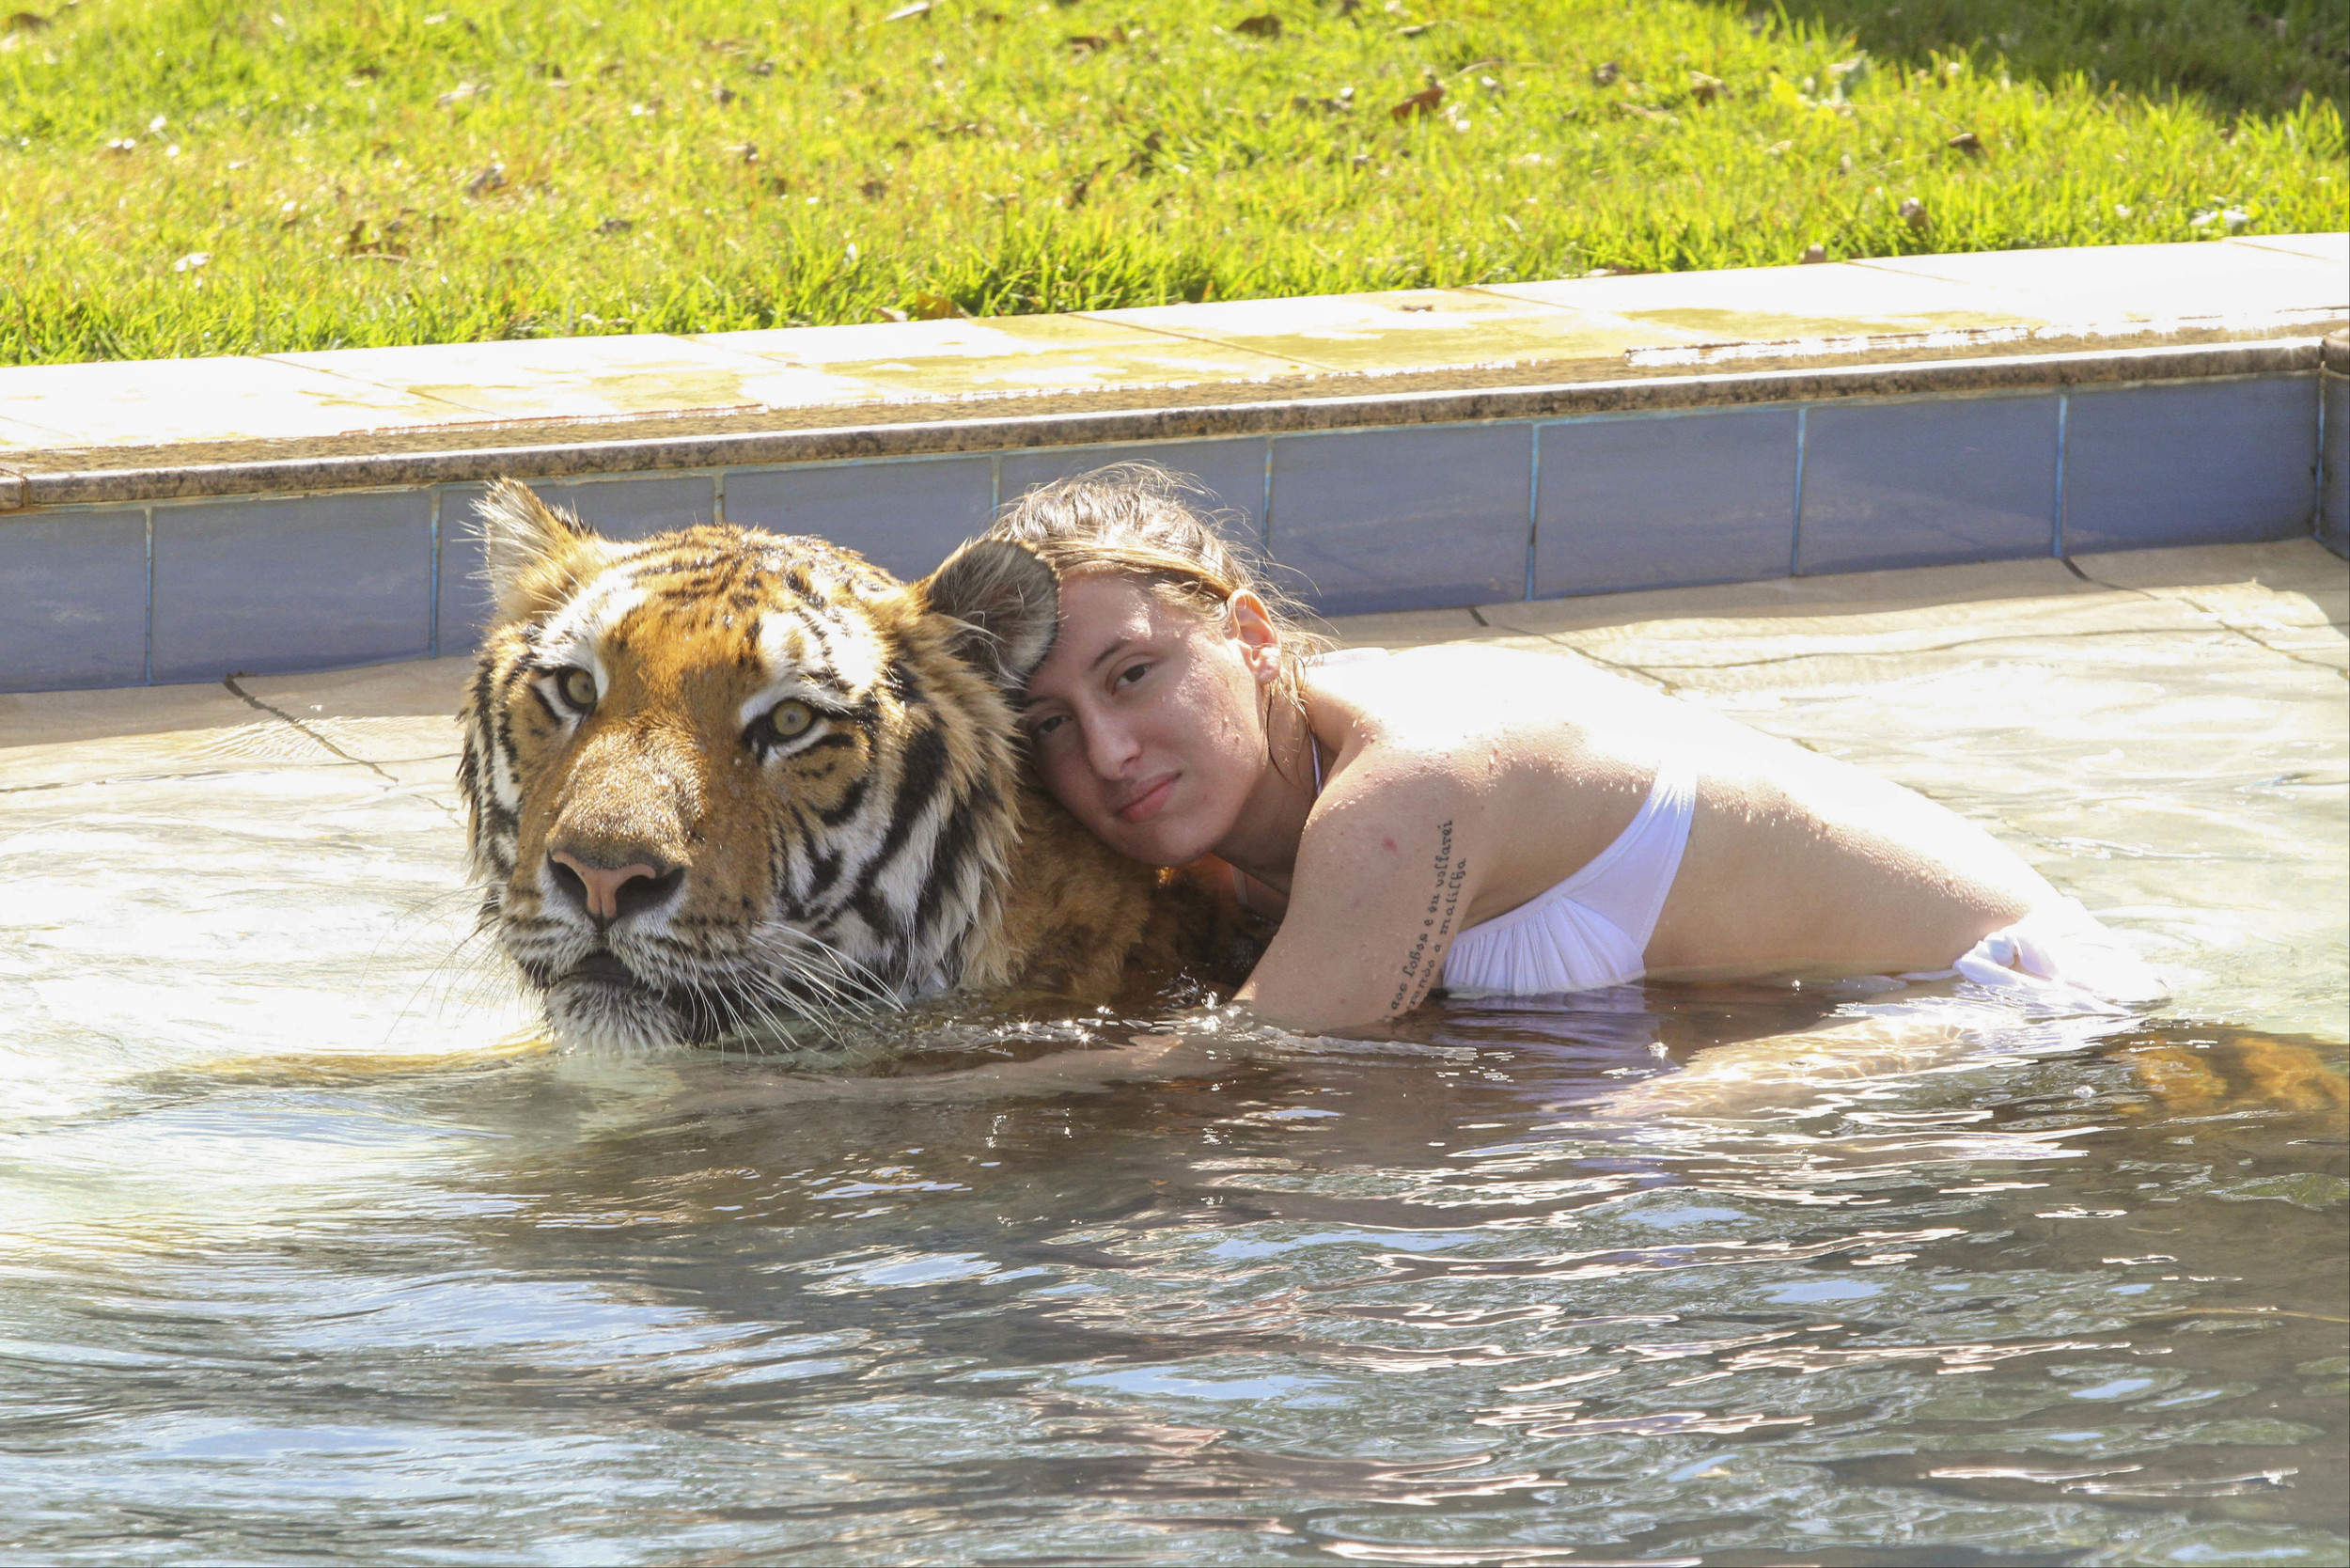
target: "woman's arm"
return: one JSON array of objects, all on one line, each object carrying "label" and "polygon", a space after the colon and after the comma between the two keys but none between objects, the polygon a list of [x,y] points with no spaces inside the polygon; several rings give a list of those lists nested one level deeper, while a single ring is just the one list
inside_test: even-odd
[{"label": "woman's arm", "polygon": [[1317,803],[1301,840],[1283,925],[1235,999],[1275,1023],[1306,1029],[1379,1022],[1418,1006],[1436,980],[1450,943],[1465,924],[1493,843],[1483,796],[1439,764],[1372,756],[1356,760]]}]

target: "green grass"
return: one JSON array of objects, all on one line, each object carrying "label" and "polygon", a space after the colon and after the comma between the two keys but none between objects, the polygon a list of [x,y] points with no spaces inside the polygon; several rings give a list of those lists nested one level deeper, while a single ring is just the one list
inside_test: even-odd
[{"label": "green grass", "polygon": [[[0,36],[0,363],[58,362],[633,331],[692,331],[874,320],[886,312],[1009,314],[1167,302],[1793,262],[1815,243],[1834,257],[2199,239],[2344,227],[2345,12],[2336,0],[1913,0],[1900,7],[1796,0],[1768,10],[1699,0],[939,0],[926,15],[889,21],[890,0],[668,0],[643,8],[458,0],[8,0],[54,16]],[[1391,113],[1432,80],[1446,88],[1436,113]],[[1270,11],[1280,35],[1235,25]]]}]

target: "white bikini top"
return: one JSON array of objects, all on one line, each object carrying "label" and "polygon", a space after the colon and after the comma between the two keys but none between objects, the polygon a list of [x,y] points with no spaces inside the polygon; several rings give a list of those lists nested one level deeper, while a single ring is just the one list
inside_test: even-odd
[{"label": "white bikini top", "polygon": [[1589,990],[1637,980],[1644,972],[1644,954],[1684,852],[1696,800],[1696,768],[1684,759],[1669,759],[1661,766],[1640,811],[1615,841],[1573,874],[1527,903],[1459,933],[1445,960],[1441,983],[1450,992],[1469,995],[1538,995]]}]

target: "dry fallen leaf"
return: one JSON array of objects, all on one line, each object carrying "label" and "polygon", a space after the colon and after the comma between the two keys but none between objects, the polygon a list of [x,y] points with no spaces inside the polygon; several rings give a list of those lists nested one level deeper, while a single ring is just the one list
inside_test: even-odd
[{"label": "dry fallen leaf", "polygon": [[486,90],[480,85],[469,82],[462,82],[438,97],[436,101],[437,106],[447,107],[480,95]]},{"label": "dry fallen leaf", "polygon": [[1109,38],[1098,35],[1073,35],[1066,39],[1067,45],[1074,55],[1081,56],[1105,50],[1111,46],[1113,40]]},{"label": "dry fallen leaf", "polygon": [[1277,15],[1270,12],[1246,18],[1233,24],[1233,31],[1243,35],[1269,39],[1278,39],[1282,36],[1283,26]]},{"label": "dry fallen leaf", "polygon": [[1903,199],[1898,210],[1898,215],[1913,228],[1921,232],[1927,228],[1930,220],[1923,202],[1914,196]]},{"label": "dry fallen leaf", "polygon": [[478,199],[496,190],[503,188],[507,183],[503,171],[503,165],[494,163],[481,169],[463,185],[467,195]]},{"label": "dry fallen leaf", "polygon": [[1987,150],[1978,134],[1971,131],[1965,131],[1950,138],[1946,145],[1951,149],[1972,156],[1984,156]]},{"label": "dry fallen leaf", "polygon": [[5,30],[9,33],[27,33],[44,29],[52,25],[52,19],[28,11],[19,11],[9,15],[5,21]]},{"label": "dry fallen leaf", "polygon": [[1621,68],[1616,62],[1608,61],[1591,69],[1590,81],[1594,86],[1604,87],[1614,84],[1621,77]]},{"label": "dry fallen leaf", "polygon": [[364,238],[368,225],[365,219],[357,221],[340,243],[345,259],[363,259],[397,264],[404,264],[408,255],[406,245],[396,238],[406,226],[403,219],[396,218],[385,226],[379,236],[371,241]]},{"label": "dry fallen leaf", "polygon": [[615,217],[609,217],[600,222],[595,232],[607,237],[629,233],[634,226],[632,221]]},{"label": "dry fallen leaf", "polygon": [[877,200],[885,196],[889,188],[887,181],[878,177],[871,177],[863,181],[858,188],[861,194],[869,199]]},{"label": "dry fallen leaf", "polygon": [[1435,112],[1445,97],[1445,87],[1441,82],[1435,82],[1392,107],[1389,114],[1400,122],[1416,115],[1427,115]]},{"label": "dry fallen leaf", "polygon": [[926,16],[932,8],[932,0],[917,0],[913,4],[907,5],[885,16],[882,21],[888,23]]},{"label": "dry fallen leaf", "polygon": [[726,150],[736,155],[745,164],[754,164],[760,161],[760,151],[756,143],[728,145]]},{"label": "dry fallen leaf", "polygon": [[1066,201],[1067,207],[1073,208],[1083,205],[1089,195],[1093,181],[1108,165],[1108,160],[1102,160],[1073,180]]},{"label": "dry fallen leaf", "polygon": [[1727,92],[1727,85],[1720,79],[1700,71],[1691,71],[1691,96],[1700,105],[1710,104]]}]

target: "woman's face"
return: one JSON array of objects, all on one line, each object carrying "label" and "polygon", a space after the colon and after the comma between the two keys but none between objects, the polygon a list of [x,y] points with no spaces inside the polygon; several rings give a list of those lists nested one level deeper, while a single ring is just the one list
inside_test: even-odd
[{"label": "woman's face", "polygon": [[1122,575],[1100,572],[1063,580],[1058,639],[1030,680],[1022,722],[1042,776],[1054,794],[1096,836],[1128,857],[1160,865],[1183,865],[1212,851],[1230,832],[1264,766],[1263,691],[1278,675],[1278,640],[1252,595],[1240,596],[1215,619],[1165,603],[1146,587]]}]

